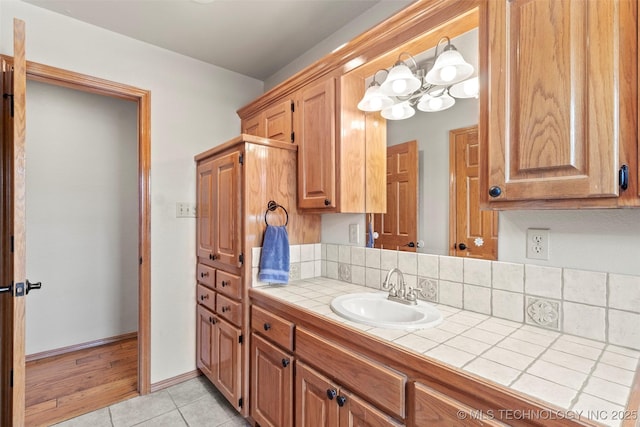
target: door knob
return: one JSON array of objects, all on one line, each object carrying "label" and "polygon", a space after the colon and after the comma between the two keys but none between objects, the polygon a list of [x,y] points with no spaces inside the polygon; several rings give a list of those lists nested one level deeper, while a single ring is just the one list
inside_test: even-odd
[{"label": "door knob", "polygon": [[26,281],[26,294],[28,294],[30,290],[41,289],[42,284],[41,283],[41,282],[32,283],[27,280]]}]

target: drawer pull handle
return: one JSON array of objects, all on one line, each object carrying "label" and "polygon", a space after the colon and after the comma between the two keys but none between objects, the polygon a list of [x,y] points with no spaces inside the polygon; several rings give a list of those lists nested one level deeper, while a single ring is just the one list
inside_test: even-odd
[{"label": "drawer pull handle", "polygon": [[343,407],[346,402],[346,397],[342,396],[338,396],[336,400],[339,406],[342,407]]},{"label": "drawer pull handle", "polygon": [[203,294],[205,295],[200,295],[200,300],[202,301],[207,300],[209,299],[209,295],[207,294]]},{"label": "drawer pull handle", "polygon": [[223,306],[222,309],[223,314],[225,312],[231,311],[231,310],[230,306]]},{"label": "drawer pull handle", "polygon": [[224,281],[224,279],[221,283],[221,286],[224,287],[228,286],[229,284],[229,282],[228,281]]},{"label": "drawer pull handle", "polygon": [[265,331],[267,331],[271,329],[271,325],[268,323],[264,323],[263,327]]},{"label": "drawer pull handle", "polygon": [[290,363],[291,362],[287,359],[284,359],[283,357],[282,361],[282,365],[285,369]]},{"label": "drawer pull handle", "polygon": [[200,276],[202,277],[200,278],[204,278],[209,276],[209,272],[201,272]]},{"label": "drawer pull handle", "polygon": [[334,389],[328,389],[327,392],[327,396],[329,400],[333,400],[337,395],[337,391]]}]

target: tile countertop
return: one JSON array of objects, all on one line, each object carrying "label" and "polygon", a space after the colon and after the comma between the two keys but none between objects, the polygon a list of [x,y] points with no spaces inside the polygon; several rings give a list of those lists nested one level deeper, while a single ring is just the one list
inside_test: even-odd
[{"label": "tile countertop", "polygon": [[356,292],[382,292],[374,289],[322,277],[297,281],[285,286],[261,286],[254,289],[362,331],[428,357],[539,399],[566,410],[572,410],[606,425],[619,426],[624,415],[637,421],[637,411],[625,412],[640,355],[638,351],[583,338],[434,303],[443,315],[444,321],[436,327],[413,331],[377,328],[349,321],[332,312],[330,302],[336,296]]}]

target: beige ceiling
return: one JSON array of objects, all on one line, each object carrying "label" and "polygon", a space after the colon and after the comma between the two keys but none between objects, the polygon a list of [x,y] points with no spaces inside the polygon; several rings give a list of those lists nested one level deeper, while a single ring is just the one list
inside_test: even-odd
[{"label": "beige ceiling", "polygon": [[127,36],[159,46],[263,81],[381,0],[217,0],[207,3],[191,0],[23,0],[30,3]]}]

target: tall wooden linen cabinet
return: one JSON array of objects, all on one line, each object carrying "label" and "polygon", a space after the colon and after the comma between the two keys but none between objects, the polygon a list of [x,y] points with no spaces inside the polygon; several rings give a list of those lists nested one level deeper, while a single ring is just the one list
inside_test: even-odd
[{"label": "tall wooden linen cabinet", "polygon": [[[288,213],[287,229],[290,244],[316,243],[320,241],[320,216],[313,214],[299,215],[296,205],[297,145],[243,134],[242,135],[195,156],[197,167],[197,266],[196,270],[197,350],[197,366],[241,414],[248,415],[250,349],[248,288],[259,260],[252,260],[252,248],[261,246],[267,218],[271,225],[284,225]],[[272,200],[285,209],[267,212],[267,204]]]}]

